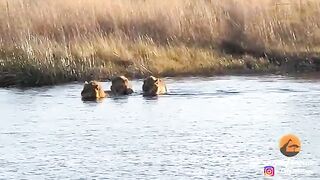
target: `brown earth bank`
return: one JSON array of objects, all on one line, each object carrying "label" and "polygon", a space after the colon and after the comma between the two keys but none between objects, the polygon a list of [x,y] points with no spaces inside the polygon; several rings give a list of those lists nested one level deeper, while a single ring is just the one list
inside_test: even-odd
[{"label": "brown earth bank", "polygon": [[[150,75],[154,75],[162,77],[193,76],[204,76],[227,75],[253,75],[251,74],[260,75],[270,74],[293,75],[302,75],[320,72],[320,58],[315,56],[299,55],[301,56],[288,56],[276,55],[272,56],[265,54],[263,56],[256,54],[255,57],[247,55],[233,55],[233,60],[228,60],[231,65],[229,66],[222,66],[217,69],[217,65],[205,67],[205,66],[194,67],[189,71],[175,71],[175,67],[170,68],[166,71],[160,72],[153,72],[142,67],[135,67],[134,63],[124,61],[124,62],[119,61],[113,65],[116,70],[122,69],[119,71],[113,72],[104,68],[94,68],[86,74],[75,74],[71,76],[67,76],[64,74],[56,74],[53,76],[47,72],[44,72],[38,69],[29,69],[24,72],[0,72],[0,87],[29,86],[35,86],[52,85],[74,81],[88,81],[92,80],[107,81],[111,80],[115,76],[123,74],[131,79],[136,78],[142,78]],[[130,65],[123,65],[128,64]]]}]

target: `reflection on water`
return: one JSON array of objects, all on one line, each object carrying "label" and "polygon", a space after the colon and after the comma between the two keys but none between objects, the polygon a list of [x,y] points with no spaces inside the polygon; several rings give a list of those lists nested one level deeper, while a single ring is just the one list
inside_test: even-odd
[{"label": "reflection on water", "polygon": [[[0,89],[1,124],[0,129],[0,179],[19,179],[70,178],[74,179],[85,178],[93,179],[97,178],[126,179],[134,178],[153,179],[189,179],[194,178],[217,179],[233,178],[238,179],[263,178],[263,166],[275,166],[275,173],[278,178],[290,179],[295,178],[316,178],[320,176],[320,156],[318,152],[320,147],[320,88],[318,79],[291,78],[280,76],[265,76],[261,77],[249,76],[224,76],[211,78],[184,78],[166,79],[170,94],[155,98],[141,97],[141,81],[133,81],[133,87],[138,91],[132,96],[105,99],[99,102],[82,102],[80,96],[82,84],[72,84],[53,87],[22,89]],[[283,157],[278,147],[278,138],[289,133],[296,134],[301,140],[301,152],[293,158]],[[109,89],[110,83],[104,83],[105,89]]]}]

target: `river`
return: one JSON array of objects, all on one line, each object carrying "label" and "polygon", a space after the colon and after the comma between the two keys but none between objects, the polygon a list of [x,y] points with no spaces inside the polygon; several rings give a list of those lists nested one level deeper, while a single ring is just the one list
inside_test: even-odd
[{"label": "river", "polygon": [[[20,88],[0,89],[0,179],[228,179],[242,179],[263,178],[264,166],[274,166],[276,179],[320,179],[320,78],[299,78],[271,75],[273,76],[223,76],[207,78],[194,77],[184,78],[165,78],[170,94],[152,98],[141,97],[142,80],[132,81],[136,93],[132,96],[105,99],[99,102],[82,102],[80,95],[83,84],[77,83],[49,87],[18,89]],[[290,133],[297,135],[301,141],[301,151],[297,156],[289,158],[281,154],[278,143],[281,136]],[[109,89],[110,83],[106,81],[103,85],[105,89]]]}]

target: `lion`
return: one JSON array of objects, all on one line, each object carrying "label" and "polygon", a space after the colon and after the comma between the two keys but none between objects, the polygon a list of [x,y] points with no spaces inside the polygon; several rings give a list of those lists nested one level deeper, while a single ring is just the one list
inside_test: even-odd
[{"label": "lion", "polygon": [[123,95],[128,95],[133,93],[132,87],[131,84],[128,79],[124,76],[119,76],[112,79],[112,84],[110,88],[111,89],[111,93],[116,96]]},{"label": "lion", "polygon": [[165,83],[162,79],[154,77],[155,76],[150,76],[146,78],[145,77],[142,88],[144,97],[145,96],[155,96],[167,93],[167,88]]},{"label": "lion", "polygon": [[82,98],[85,100],[94,100],[107,97],[108,95],[103,89],[100,83],[96,81],[90,81],[88,84],[87,80],[84,85],[84,87],[81,93]]}]

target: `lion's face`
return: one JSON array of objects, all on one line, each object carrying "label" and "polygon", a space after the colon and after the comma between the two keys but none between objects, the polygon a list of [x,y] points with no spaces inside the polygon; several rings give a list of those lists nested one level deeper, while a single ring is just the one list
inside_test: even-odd
[{"label": "lion's face", "polygon": [[132,93],[133,92],[132,89],[131,85],[129,81],[126,77],[122,76],[118,76],[120,77],[117,77],[112,80],[112,84],[111,89],[112,93],[116,95],[127,95]]},{"label": "lion's face", "polygon": [[166,93],[166,87],[165,83],[161,79],[153,77],[154,76],[148,76],[144,81],[142,89],[145,96],[155,96],[157,95]]},{"label": "lion's face", "polygon": [[82,98],[85,99],[97,99],[106,97],[105,91],[104,93],[102,86],[99,83],[95,81],[90,81],[92,82],[85,82],[84,87],[81,93]]}]

